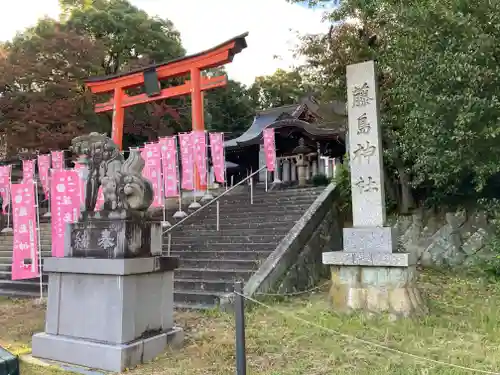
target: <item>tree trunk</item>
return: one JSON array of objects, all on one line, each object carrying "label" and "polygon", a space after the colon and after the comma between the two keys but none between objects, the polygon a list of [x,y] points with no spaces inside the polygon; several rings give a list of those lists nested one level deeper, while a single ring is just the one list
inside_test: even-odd
[{"label": "tree trunk", "polygon": [[414,208],[414,200],[411,189],[409,181],[409,177],[401,163],[398,160],[397,164],[397,168],[398,172],[401,191],[400,214],[409,214],[411,209]]}]

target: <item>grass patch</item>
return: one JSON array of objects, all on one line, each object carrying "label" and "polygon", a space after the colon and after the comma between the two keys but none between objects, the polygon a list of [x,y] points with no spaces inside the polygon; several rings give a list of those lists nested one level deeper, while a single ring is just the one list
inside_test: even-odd
[{"label": "grass patch", "polygon": [[[385,316],[370,318],[361,315],[347,316],[336,315],[329,307],[325,291],[305,297],[272,302],[272,307],[301,317],[327,328],[428,358],[489,371],[500,369],[500,327],[497,316],[500,297],[500,285],[487,283],[472,276],[447,275],[427,272],[421,276],[421,285],[428,299],[431,311],[429,316],[414,320],[391,321]],[[416,360],[410,357],[378,349],[305,324],[275,311],[253,306],[247,313],[247,348],[248,374],[271,375],[310,375],[355,374],[364,375],[411,374],[453,375],[470,374],[469,371]],[[177,352],[166,353],[150,364],[143,365],[127,373],[133,374],[196,375],[219,375],[234,374],[234,321],[232,316],[216,311],[206,313],[184,312],[176,314],[176,322],[186,329],[186,341],[183,349]],[[31,334],[43,330],[44,321],[42,308],[28,301],[0,300],[0,343],[14,350],[22,350],[29,346]],[[65,374],[52,369],[24,365],[22,375],[49,374]]]}]

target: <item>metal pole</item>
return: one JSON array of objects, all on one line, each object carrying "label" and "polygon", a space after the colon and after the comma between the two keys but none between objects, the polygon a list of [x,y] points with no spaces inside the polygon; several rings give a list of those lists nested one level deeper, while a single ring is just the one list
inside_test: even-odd
[{"label": "metal pole", "polygon": [[250,202],[253,206],[253,177],[251,177],[249,178],[250,186]]},{"label": "metal pole", "polygon": [[38,259],[39,275],[40,302],[43,298],[43,285],[42,262],[42,251],[41,240],[40,219],[39,206],[38,191],[38,187],[36,179],[34,182],[35,194],[35,200],[36,218],[37,222],[36,224],[37,240],[39,256]]},{"label": "metal pole", "polygon": [[268,171],[266,168],[265,173],[265,190],[267,193],[268,189]]},{"label": "metal pole", "polygon": [[167,256],[170,256],[171,252],[171,232],[169,232],[167,238],[168,243],[167,244]]},{"label": "metal pole", "polygon": [[158,193],[162,195],[163,210],[162,208],[163,214],[162,227],[167,228],[165,227],[169,227],[172,225],[167,221],[166,212],[166,199],[165,195],[164,186],[165,176],[163,176],[163,166],[164,165],[160,164],[160,170],[158,176],[158,187],[159,191]]},{"label": "metal pole", "polygon": [[[194,154],[194,145],[191,138],[191,150],[192,164],[192,168],[194,173],[193,178],[194,179],[193,184],[193,201],[188,207],[188,209],[195,210],[199,209],[201,206],[201,204],[197,202],[196,197],[197,192],[196,187],[196,173],[197,171],[199,175],[199,171],[197,167],[196,169],[196,164]],[[193,133],[191,131],[191,137],[192,137]]]},{"label": "metal pole", "polygon": [[222,141],[223,153],[224,173],[224,180],[226,187],[226,192],[228,189],[227,170],[226,165],[226,153],[224,145],[224,133],[221,133]]},{"label": "metal pole", "polygon": [[234,284],[235,298],[235,314],[236,348],[236,375],[246,375],[247,366],[246,363],[245,332],[244,300],[243,293],[243,284],[240,280]]},{"label": "metal pole", "polygon": [[12,191],[11,187],[12,181],[12,166],[10,169],[9,175],[8,192],[8,196],[7,203],[8,207],[7,214],[7,225],[6,227],[2,229],[1,233],[9,233],[13,231],[13,230],[10,226],[11,203],[12,202],[11,195],[12,197],[11,191]]},{"label": "metal pole", "polygon": [[178,147],[178,136],[174,138],[175,142],[176,160],[177,167],[175,168],[177,169],[178,189],[179,196],[178,203],[178,211],[172,216],[176,219],[182,219],[186,217],[187,217],[187,213],[185,213],[182,209],[182,192],[180,166],[180,153]]},{"label": "metal pole", "polygon": [[216,230],[219,231],[220,229],[220,203],[218,199],[216,202]]},{"label": "metal pole", "polygon": [[205,144],[206,162],[206,174],[207,172],[206,179],[206,184],[207,184],[205,193],[201,200],[202,202],[206,202],[210,201],[214,198],[212,194],[211,194],[209,190],[210,180],[210,167],[208,155],[209,145],[209,139],[208,132],[205,131],[205,138],[206,146]]}]

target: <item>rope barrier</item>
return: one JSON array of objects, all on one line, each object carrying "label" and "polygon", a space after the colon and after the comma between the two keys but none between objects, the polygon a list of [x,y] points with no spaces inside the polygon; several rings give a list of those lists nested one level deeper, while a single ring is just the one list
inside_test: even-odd
[{"label": "rope barrier", "polygon": [[324,331],[335,334],[344,338],[390,352],[409,357],[418,360],[439,365],[463,370],[471,372],[494,375],[500,375],[500,372],[496,372],[472,368],[438,360],[436,360],[407,352],[364,339],[349,335],[333,329],[328,328],[307,320],[298,316],[275,308],[253,298],[240,293],[234,292],[236,294],[271,311],[275,311],[281,315],[292,318],[298,321]]},{"label": "rope barrier", "polygon": [[255,294],[261,296],[278,297],[291,297],[298,296],[311,293],[317,290],[321,289],[325,286],[330,284],[330,281],[327,281],[327,282],[304,291],[300,291],[289,293],[280,294],[278,293],[257,293]]}]

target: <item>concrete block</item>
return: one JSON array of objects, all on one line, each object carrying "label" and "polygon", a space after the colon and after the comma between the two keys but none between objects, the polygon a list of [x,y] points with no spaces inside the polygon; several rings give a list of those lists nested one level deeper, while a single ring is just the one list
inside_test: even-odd
[{"label": "concrete block", "polygon": [[372,253],[376,252],[391,253],[396,251],[397,249],[398,238],[397,229],[393,227],[371,227],[367,228],[344,228],[343,233],[344,251],[349,252],[368,252]]},{"label": "concrete block", "polygon": [[33,356],[35,357],[67,363],[114,372],[122,372],[127,368],[132,368],[139,364],[150,361],[164,352],[167,346],[171,343],[176,344],[183,339],[183,333],[182,329],[176,327],[165,333],[158,334],[144,339],[139,339],[130,343],[115,345],[107,343],[92,341],[82,339],[44,333],[40,333],[33,336]]},{"label": "concrete block", "polygon": [[399,267],[407,267],[416,264],[416,260],[414,254],[410,253],[362,253],[354,252],[339,251],[335,252],[327,252],[323,253],[323,264],[328,265],[360,266]]}]

